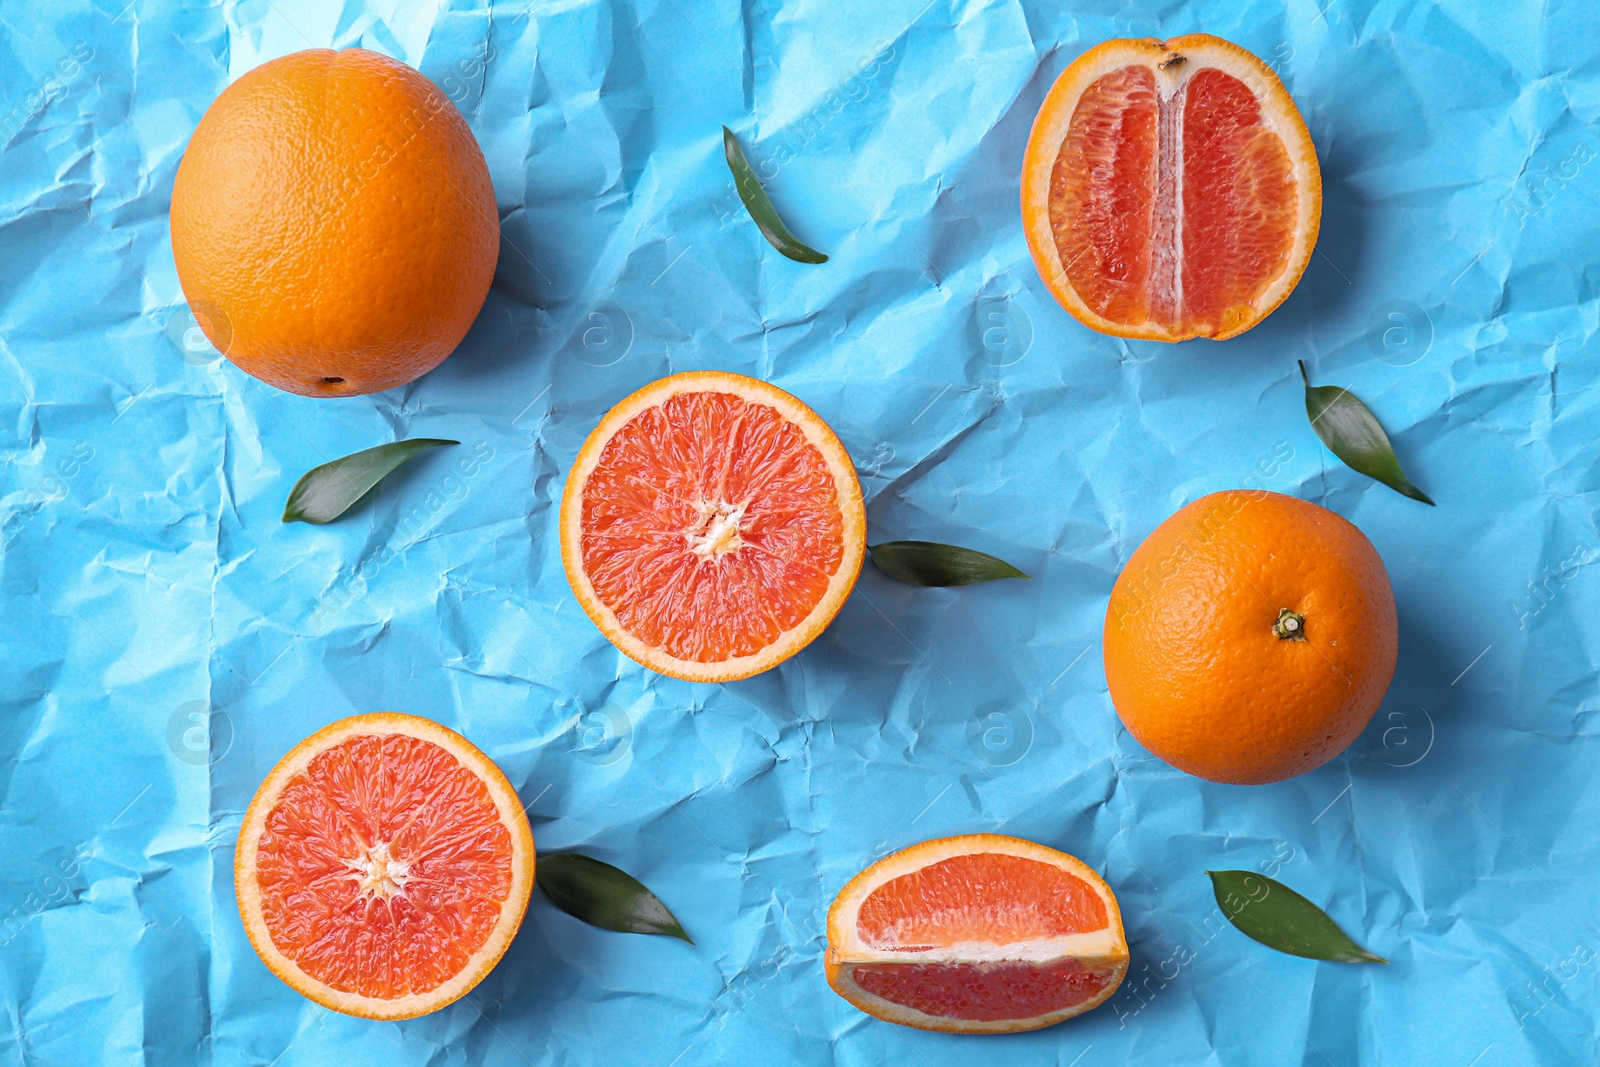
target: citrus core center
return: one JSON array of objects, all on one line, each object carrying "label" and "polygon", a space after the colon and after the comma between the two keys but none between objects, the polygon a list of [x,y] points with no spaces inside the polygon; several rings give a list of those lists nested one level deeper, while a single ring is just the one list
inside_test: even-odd
[{"label": "citrus core center", "polygon": [[404,896],[404,886],[410,875],[410,864],[391,855],[388,844],[383,841],[367,847],[359,857],[343,861],[352,873],[346,876],[356,882],[363,897],[378,897],[386,900],[395,896]]},{"label": "citrus core center", "polygon": [[723,501],[712,502],[698,501],[695,506],[698,514],[696,521],[683,532],[692,552],[703,559],[714,560],[743,546],[740,531],[740,524],[748,506],[748,502],[736,506]]}]

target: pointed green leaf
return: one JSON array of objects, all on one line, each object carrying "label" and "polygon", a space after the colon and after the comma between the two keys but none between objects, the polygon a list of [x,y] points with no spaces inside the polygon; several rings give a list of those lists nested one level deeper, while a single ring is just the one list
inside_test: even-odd
[{"label": "pointed green leaf", "polygon": [[957,546],[926,541],[905,540],[880,543],[867,549],[878,568],[892,578],[908,584],[920,586],[960,586],[1008,578],[1030,579],[1028,575],[1012,565],[992,555]]},{"label": "pointed green leaf", "polygon": [[694,944],[674,916],[652,892],[630,875],[614,866],[575,852],[561,852],[538,856],[536,863],[536,883],[548,898],[560,909],[588,924],[615,931],[673,936]]},{"label": "pointed green leaf", "polygon": [[1206,871],[1212,881],[1215,897],[1225,916],[1242,932],[1253,939],[1278,951],[1307,958],[1354,963],[1385,963],[1389,962],[1357,945],[1315,904],[1281,883],[1253,871]]},{"label": "pointed green leaf", "polygon": [[378,483],[381,479],[414,454],[427,448],[459,444],[459,441],[440,439],[412,439],[370,448],[315,467],[302,476],[291,491],[282,518],[283,522],[301,521],[319,525],[329,523],[340,516]]},{"label": "pointed green leaf", "polygon": [[786,257],[799,262],[817,264],[826,262],[829,257],[802,243],[788,230],[748,162],[733,132],[724,124],[723,133],[725,156],[741,199],[760,231],[774,248]]},{"label": "pointed green leaf", "polygon": [[1340,387],[1311,385],[1302,360],[1299,365],[1306,388],[1306,408],[1313,428],[1318,436],[1337,457],[1352,469],[1384,484],[1406,496],[1432,506],[1434,502],[1406,477],[1385,432],[1369,408],[1351,392]]}]

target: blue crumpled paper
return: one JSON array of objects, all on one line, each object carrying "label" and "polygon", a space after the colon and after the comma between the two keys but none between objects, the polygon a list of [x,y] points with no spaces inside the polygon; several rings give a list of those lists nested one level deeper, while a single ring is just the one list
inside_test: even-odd
[{"label": "blue crumpled paper", "polygon": [[[66,0],[0,13],[0,382],[1,754],[0,1061],[33,1064],[566,1064],[885,1063],[1568,1064],[1597,1062],[1600,924],[1593,916],[1600,792],[1595,776],[1597,321],[1600,80],[1592,5],[1441,3],[904,3],[331,4],[262,0],[218,7]],[[372,47],[416,65],[457,101],[488,156],[504,230],[494,290],[461,350],[417,384],[335,403],[276,393],[222,362],[193,331],[174,276],[166,218],[175,167],[202,110],[233,77],[278,54],[325,45]],[[774,380],[828,418],[859,464],[874,536],[956,541],[1012,559],[1035,578],[950,592],[897,586],[870,567],[832,629],[783,668],[738,684],[705,687],[654,676],[613,651],[573,602],[557,557],[556,506],[566,464],[610,404],[659,375],[718,367]],[[463,731],[501,764],[527,803],[540,849],[580,848],[636,873],[677,912],[697,945],[583,927],[539,898],[501,966],[465,1000],[399,1025],[349,1019],[308,1004],[269,974],[247,945],[234,906],[230,861],[240,815],[260,778],[295,741],[337,717],[381,708],[430,716]],[[1170,347],[1094,335],[1055,307],[1028,261],[1018,217],[1018,169],[1032,117],[1053,77],[1103,38],[1194,32],[1232,38],[1276,66],[1300,104],[1322,156],[1326,200],[1318,254],[1289,302],[1241,339]],[[1373,724],[1344,756],[1308,776],[1258,789],[1205,784],[1151,759],[1121,728],[1107,700],[1098,644],[1104,602],[1122,561],[1162,518],[1203,493],[1242,484],[1304,496],[1349,517],[1376,543],[1393,576],[1401,627],[1400,670]],[[1055,1029],[992,1041],[927,1034],[869,1020],[830,993],[820,973],[825,908],[848,877],[886,852],[931,836],[998,829],[1069,850],[1102,871],[1119,893],[1134,958],[1128,981],[1106,1007]],[[1391,966],[1341,966],[1276,955],[1220,923],[1203,870],[1230,866],[1272,874],[1318,902]],[[1433,510],[1352,473],[1322,448],[1306,421],[1295,359],[1372,405]],[[322,529],[278,521],[293,479],[324,460],[403,435],[459,438],[393,476],[347,520]],[[768,247],[740,208],[720,152],[719,125],[732,125],[798,236],[833,256],[823,268],[791,264]]]}]

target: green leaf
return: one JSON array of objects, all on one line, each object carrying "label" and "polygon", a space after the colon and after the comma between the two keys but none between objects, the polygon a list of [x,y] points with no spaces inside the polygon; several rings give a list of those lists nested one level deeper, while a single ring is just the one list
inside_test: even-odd
[{"label": "green leaf", "polygon": [[1384,484],[1406,496],[1432,506],[1434,502],[1406,477],[1385,432],[1369,408],[1351,392],[1340,387],[1311,385],[1302,360],[1299,365],[1306,388],[1306,408],[1313,428],[1318,436],[1337,457],[1352,469]]},{"label": "green leaf", "polygon": [[559,852],[539,856],[536,861],[536,883],[548,898],[560,909],[588,924],[615,931],[673,936],[694,944],[674,916],[652,892],[630,875],[614,866],[576,852]]},{"label": "green leaf", "polygon": [[827,263],[828,257],[799,241],[786,227],[748,162],[733,132],[725,124],[722,128],[726,160],[742,201],[761,232],[773,247],[786,257],[799,262],[814,264]]},{"label": "green leaf", "polygon": [[319,525],[335,520],[374,487],[381,479],[414,454],[427,448],[459,444],[459,441],[440,439],[412,439],[366,449],[313,468],[300,478],[290,493],[282,518],[283,522],[301,521]]},{"label": "green leaf", "polygon": [[1385,963],[1389,962],[1357,945],[1315,904],[1277,881],[1251,871],[1206,871],[1211,878],[1216,899],[1228,920],[1247,936],[1278,951],[1307,958],[1354,963]]},{"label": "green leaf", "polygon": [[926,541],[903,540],[880,543],[867,549],[877,567],[890,577],[908,584],[920,586],[959,586],[1009,578],[1029,579],[1028,575],[1005,561],[991,555],[962,547]]}]

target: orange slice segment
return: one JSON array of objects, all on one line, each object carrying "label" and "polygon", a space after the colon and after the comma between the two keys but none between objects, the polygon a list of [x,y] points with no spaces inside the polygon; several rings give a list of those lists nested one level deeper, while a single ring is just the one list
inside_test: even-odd
[{"label": "orange slice segment", "polygon": [[865,510],[852,463],[835,434],[812,410],[788,393],[756,379],[724,372],[685,372],[662,379],[624,399],[605,416],[580,450],[564,491],[560,521],[563,561],[573,591],[591,619],[622,652],[654,671],[695,682],[742,679],[783,662],[815,638],[835,616],[859,576],[865,549]]},{"label": "orange slice segment", "polygon": [[1023,165],[1022,214],[1029,247],[1039,273],[1062,306],[1091,329],[1118,336],[1170,341],[1236,336],[1259,322],[1286,298],[1310,262],[1320,224],[1321,178],[1315,150],[1301,115],[1277,76],[1256,56],[1221,38],[1195,33],[1170,40],[1113,40],[1091,49],[1066,69],[1046,96],[1030,136]]},{"label": "orange slice segment", "polygon": [[534,881],[534,847],[529,824],[514,789],[490,759],[456,732],[420,717],[382,713],[344,718],[306,739],[281,760],[260,786],[242,822],[235,860],[235,886],[241,917],[250,942],[271,971],[305,997],[336,1012],[376,1019],[408,1019],[445,1006],[471,990],[501,958],[522,921]]},{"label": "orange slice segment", "polygon": [[899,851],[864,870],[841,891],[829,912],[826,974],[832,988],[855,1006],[879,1019],[924,1029],[961,1033],[1017,1032],[1052,1025],[1097,1006],[1111,996],[1127,971],[1128,953],[1115,896],[1097,873],[1070,855],[1017,838],[993,834],[975,834],[933,840]]}]

